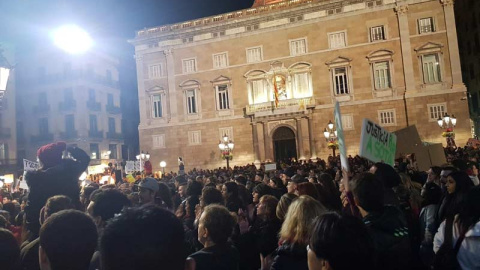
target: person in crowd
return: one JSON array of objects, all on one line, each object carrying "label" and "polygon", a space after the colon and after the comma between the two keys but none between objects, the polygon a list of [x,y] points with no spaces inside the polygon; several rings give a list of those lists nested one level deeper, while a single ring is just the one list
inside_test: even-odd
[{"label": "person in crowd", "polygon": [[320,201],[320,196],[316,187],[315,188],[315,184],[308,182],[304,182],[297,185],[297,190],[296,188],[295,194],[299,196],[306,195],[307,195],[319,201]]},{"label": "person in crowd", "polygon": [[385,205],[385,199],[386,194],[384,190],[383,181],[378,177],[370,173],[361,173],[354,178],[350,183],[355,203],[359,210],[364,222],[372,234],[376,249],[379,261],[379,266],[383,269],[410,269],[412,256],[410,242],[407,225],[404,215],[397,207],[390,205]]},{"label": "person in crowd", "polygon": [[306,182],[308,182],[304,177],[297,174],[293,176],[292,177],[290,181],[288,181],[287,188],[287,192],[290,193],[295,193],[297,189],[298,185],[298,184]]},{"label": "person in crowd", "polygon": [[173,201],[169,187],[164,183],[158,183],[159,187],[159,189],[155,198],[156,204],[168,210],[173,212],[175,210],[174,207]]},{"label": "person in crowd", "polygon": [[8,194],[4,194],[2,200],[3,205],[8,204],[6,203],[10,203],[12,202],[12,198],[11,194],[7,193]]},{"label": "person in crowd", "polygon": [[184,244],[184,231],[181,221],[174,214],[169,211],[153,205],[148,205],[138,208],[127,208],[122,211],[120,215],[115,216],[106,226],[103,233],[100,238],[100,251],[103,270],[129,270],[133,269],[152,270],[164,269],[175,270],[184,270],[186,262],[186,252]]},{"label": "person in crowd", "polygon": [[325,173],[321,173],[318,178],[318,182],[319,186],[315,185],[322,188],[316,188],[318,189],[322,204],[326,207],[331,210],[340,211],[342,207],[342,204],[340,198],[340,194],[338,189],[335,185],[334,180],[331,175]]},{"label": "person in crowd", "polygon": [[440,186],[433,181],[426,183],[424,187],[422,207],[419,218],[420,224],[421,241],[420,248],[420,256],[424,265],[429,267],[433,261],[433,237],[437,230],[435,218],[442,194]]},{"label": "person in crowd", "polygon": [[[447,218],[447,220],[442,222],[434,238],[434,252],[439,256],[444,256],[444,254],[439,255],[439,251],[444,243],[448,243],[452,248],[452,245],[457,253],[456,258],[461,269],[480,269],[480,187],[478,186],[470,189],[466,197],[466,203],[455,218]],[[447,234],[446,229],[450,227],[451,229],[450,235],[451,239],[447,240]]]},{"label": "person in crowd", "polygon": [[278,200],[283,194],[287,193],[287,189],[280,178],[278,177],[274,177],[270,179],[268,184],[273,190],[273,194]]},{"label": "person in crowd", "polygon": [[[30,270],[40,270],[39,257],[39,248],[40,242],[39,237],[28,243],[22,248],[20,253],[21,269]],[[43,224],[51,215],[60,211],[74,208],[74,206],[71,199],[64,195],[56,195],[48,199],[42,212],[44,214],[40,216],[40,224]]]},{"label": "person in crowd", "polygon": [[97,229],[92,219],[86,214],[77,210],[63,210],[50,216],[41,227],[39,241],[40,241],[39,254],[40,270],[62,270],[66,269],[79,270],[88,270],[91,259],[97,244]]},{"label": "person in crowd", "polygon": [[202,191],[202,195],[200,198],[200,206],[203,208],[209,205],[213,204],[224,205],[224,198],[222,193],[215,188],[213,187],[205,187]]},{"label": "person in crowd", "polygon": [[237,213],[240,208],[242,207],[242,203],[239,198],[238,189],[238,185],[234,182],[225,182],[222,188],[222,194],[224,198],[226,207],[232,212]]},{"label": "person in crowd", "polygon": [[387,205],[392,205],[399,206],[400,203],[396,194],[395,193],[394,188],[401,184],[401,179],[399,175],[392,166],[384,163],[376,163],[371,167],[370,172],[372,173],[381,181],[384,188],[383,190],[385,194],[384,195],[384,203]]},{"label": "person in crowd", "polygon": [[308,270],[321,270],[326,269],[339,270],[362,269],[375,269],[375,249],[373,240],[366,227],[361,220],[351,216],[343,216],[335,212],[328,212],[315,219],[308,247]]},{"label": "person in crowd", "polygon": [[[29,188],[28,200],[25,209],[27,229],[31,232],[32,239],[37,238],[40,226],[39,217],[41,208],[45,205],[47,199],[55,195],[66,195],[70,198],[76,207],[80,208],[78,180],[80,176],[87,168],[90,161],[89,155],[81,149],[76,147],[69,147],[67,150],[65,142],[58,142],[45,145],[39,148],[37,152],[37,156],[41,166],[40,170],[30,171],[26,171],[23,177]],[[62,159],[63,151],[66,150],[72,158]]]},{"label": "person in crowd", "polygon": [[0,268],[6,270],[16,270],[20,268],[18,267],[19,261],[19,256],[20,250],[17,242],[15,238],[12,233],[8,230],[4,228],[0,228]]},{"label": "person in crowd", "polygon": [[308,269],[307,260],[307,252],[306,248],[309,240],[309,236],[312,228],[312,222],[314,218],[322,215],[328,210],[318,201],[310,197],[304,195],[293,201],[288,210],[285,220],[282,225],[280,232],[280,238],[281,244],[271,256],[274,257],[271,269],[273,270],[288,269],[297,269],[299,270]]},{"label": "person in crowd", "polygon": [[80,193],[80,203],[81,203],[84,210],[86,211],[88,206],[89,206],[90,201],[90,197],[93,192],[99,188],[100,187],[96,184],[90,184],[90,185],[83,187]]},{"label": "person in crowd", "polygon": [[155,198],[157,193],[159,189],[159,185],[157,181],[153,178],[148,177],[146,178],[141,180],[138,185],[139,189],[139,202],[141,205],[150,204],[155,204]]},{"label": "person in crowd", "polygon": [[466,171],[472,181],[472,182],[474,186],[478,186],[480,183],[480,181],[478,177],[479,170],[478,172],[477,164],[474,162],[468,162],[467,166],[467,170]]},{"label": "person in crowd", "polygon": [[437,216],[437,226],[447,218],[452,218],[459,213],[461,208],[465,206],[466,195],[471,187],[473,187],[473,184],[469,177],[467,173],[460,171],[454,171],[447,176],[445,185],[447,193],[444,196],[442,200],[438,209]]},{"label": "person in crowd", "polygon": [[193,260],[193,265],[196,270],[223,270],[238,269],[239,263],[239,253],[228,241],[232,233],[235,224],[235,220],[226,207],[214,204],[206,207],[203,212],[199,221],[198,232],[198,240],[204,247],[203,249],[190,255]]},{"label": "person in crowd", "polygon": [[277,218],[281,221],[284,221],[286,215],[289,207],[294,200],[298,198],[298,196],[292,193],[285,193],[280,199],[278,205],[277,203],[276,214]]}]

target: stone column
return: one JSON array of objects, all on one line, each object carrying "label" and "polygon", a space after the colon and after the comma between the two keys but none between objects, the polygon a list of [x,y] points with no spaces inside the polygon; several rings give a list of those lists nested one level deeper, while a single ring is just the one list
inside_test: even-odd
[{"label": "stone column", "polygon": [[265,156],[265,160],[269,159],[273,161],[273,156],[271,153],[271,139],[268,134],[268,122],[262,122],[263,128],[264,142]]},{"label": "stone column", "polygon": [[254,164],[260,164],[259,145],[258,138],[257,125],[256,121],[251,123],[252,127],[253,146],[254,150]]},{"label": "stone column", "polygon": [[309,140],[310,149],[310,153],[311,153],[310,159],[316,159],[317,157],[315,144],[314,135],[313,120],[313,116],[310,116],[306,119],[308,119]]},{"label": "stone column", "polygon": [[302,123],[302,118],[296,118],[297,134],[297,140],[298,156],[298,160],[305,160],[305,158],[303,148],[303,139],[302,130],[302,126],[301,121]]},{"label": "stone column", "polygon": [[144,78],[143,69],[144,71],[143,64],[143,55],[138,55],[138,54],[135,56],[137,73],[138,83],[138,91],[139,105],[140,121],[139,126],[144,126],[148,123],[147,119],[148,115],[147,114],[149,104],[149,100],[145,93]]},{"label": "stone column", "polygon": [[177,117],[178,117],[177,108],[176,83],[175,85],[175,72],[173,52],[171,48],[163,51],[166,59],[166,68],[168,83],[168,90],[166,94],[167,100],[168,117],[170,121],[171,120],[176,121]]},{"label": "stone column", "polygon": [[408,18],[407,14],[408,10],[408,4],[398,4],[395,8],[398,20],[400,37],[401,45],[402,58],[405,83],[405,91],[411,91],[415,89],[414,71],[412,58],[410,37],[409,30]]},{"label": "stone column", "polygon": [[461,66],[459,52],[457,36],[456,25],[454,11],[454,0],[441,0],[444,9],[444,13],[448,44],[449,53],[452,76],[452,86],[462,84],[462,79]]}]

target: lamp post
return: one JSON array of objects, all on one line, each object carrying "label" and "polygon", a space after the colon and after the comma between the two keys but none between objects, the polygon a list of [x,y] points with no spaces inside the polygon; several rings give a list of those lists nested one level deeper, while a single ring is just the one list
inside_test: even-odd
[{"label": "lamp post", "polygon": [[149,160],[150,156],[150,155],[147,151],[146,155],[142,150],[140,154],[136,156],[136,159],[140,161],[140,168],[142,172],[144,168],[143,167],[143,163],[145,160]]},{"label": "lamp post", "polygon": [[334,128],[334,125],[331,120],[330,120],[323,132],[327,142],[328,146],[328,148],[332,149],[333,153],[333,157],[335,157],[335,152],[338,147],[337,138],[337,132]]},{"label": "lamp post", "polygon": [[456,147],[455,138],[455,134],[454,130],[453,130],[456,125],[457,120],[455,116],[454,115],[450,116],[446,113],[443,117],[439,117],[437,121],[438,124],[441,129],[445,129],[445,130],[442,134],[442,136],[446,138],[447,143],[447,147],[457,148]]},{"label": "lamp post", "polygon": [[234,148],[234,144],[232,140],[230,140],[228,136],[225,134],[222,138],[218,145],[223,159],[225,159],[227,163],[227,169],[229,169],[229,161],[233,159],[232,153]]},{"label": "lamp post", "polygon": [[165,173],[166,162],[165,161],[161,161],[160,164],[159,164],[162,169],[163,176]]}]

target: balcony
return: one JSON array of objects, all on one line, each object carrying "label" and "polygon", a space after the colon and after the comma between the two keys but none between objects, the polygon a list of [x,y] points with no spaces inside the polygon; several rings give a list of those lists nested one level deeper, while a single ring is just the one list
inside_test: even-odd
[{"label": "balcony", "polygon": [[59,103],[59,110],[62,111],[67,111],[74,110],[76,107],[76,101],[74,100],[70,100],[66,101]]},{"label": "balcony", "polygon": [[101,106],[100,102],[96,102],[95,100],[88,100],[86,104],[87,104],[87,108],[91,111],[101,111]]},{"label": "balcony", "polygon": [[53,134],[47,133],[45,134],[40,134],[36,136],[31,136],[31,141],[32,143],[47,142],[53,142],[53,138],[54,138]]},{"label": "balcony", "polygon": [[93,130],[89,130],[88,135],[90,138],[99,139],[103,139],[103,131]]},{"label": "balcony", "polygon": [[70,131],[62,132],[60,134],[60,138],[66,140],[76,139],[78,137],[78,133],[77,130],[68,130]]},{"label": "balcony", "polygon": [[101,85],[108,86],[114,88],[119,89],[119,81],[115,81],[105,76],[86,71],[80,69],[78,70],[72,70],[66,74],[61,73],[53,74],[48,74],[42,77],[40,81],[38,78],[33,79],[28,83],[35,84],[44,85],[55,84],[61,82],[71,81],[82,80],[90,82]]},{"label": "balcony", "polygon": [[33,110],[34,113],[46,113],[50,111],[50,105],[46,104],[42,104],[44,105],[39,105],[34,107]]},{"label": "balcony", "polygon": [[307,98],[293,99],[284,100],[280,100],[276,108],[274,102],[268,102],[257,104],[251,104],[246,107],[246,115],[255,115],[259,116],[273,114],[280,114],[287,113],[304,111],[308,108],[315,107],[315,100],[312,96]]},{"label": "balcony", "polygon": [[107,139],[119,140],[123,140],[123,135],[121,133],[111,132],[107,132]]},{"label": "balcony", "polygon": [[112,104],[107,104],[106,107],[106,111],[111,114],[120,114],[121,112],[121,111],[120,107],[117,107]]},{"label": "balcony", "polygon": [[0,139],[10,139],[11,137],[11,130],[10,128],[0,127]]}]

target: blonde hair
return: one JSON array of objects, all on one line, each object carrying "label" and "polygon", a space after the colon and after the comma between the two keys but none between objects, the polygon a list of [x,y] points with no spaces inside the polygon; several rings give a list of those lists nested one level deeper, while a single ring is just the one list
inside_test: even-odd
[{"label": "blonde hair", "polygon": [[310,231],[312,230],[313,221],[316,217],[320,216],[327,212],[327,209],[318,201],[307,195],[302,195],[289,206],[286,216],[280,231],[280,238],[291,243],[307,244]]}]

